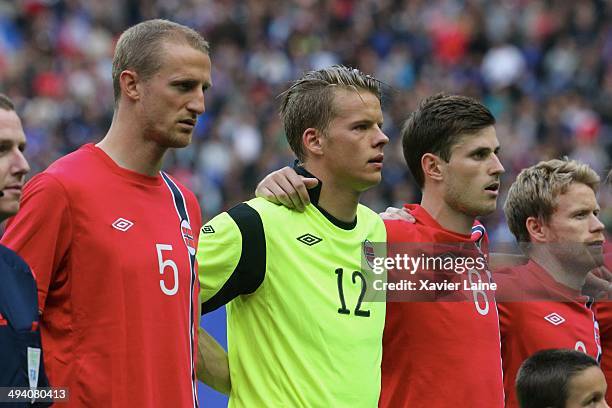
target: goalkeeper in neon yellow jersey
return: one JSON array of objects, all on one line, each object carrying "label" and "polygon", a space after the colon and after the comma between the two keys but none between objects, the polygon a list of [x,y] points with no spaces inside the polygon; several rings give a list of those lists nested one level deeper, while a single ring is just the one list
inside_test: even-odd
[{"label": "goalkeeper in neon yellow jersey", "polygon": [[258,198],[238,205],[216,217],[202,228],[197,254],[203,314],[227,304],[229,362],[231,381],[230,407],[376,407],[380,390],[380,369],[385,311],[385,301],[374,301],[367,293],[371,278],[362,265],[362,254],[373,256],[373,243],[386,241],[385,227],[380,217],[359,202],[360,194],[380,182],[383,163],[383,148],[389,140],[382,130],[381,95],[379,81],[354,69],[336,65],[323,70],[308,72],[282,94],[281,113],[288,141],[298,160],[296,167],[299,174],[319,179],[317,187],[309,191],[312,204],[301,214]]}]

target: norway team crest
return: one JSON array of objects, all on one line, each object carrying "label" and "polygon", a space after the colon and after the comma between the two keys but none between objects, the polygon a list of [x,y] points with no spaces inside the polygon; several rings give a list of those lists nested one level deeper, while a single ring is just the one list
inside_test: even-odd
[{"label": "norway team crest", "polygon": [[478,225],[474,225],[471,230],[471,241],[473,241],[479,250],[482,250],[481,246],[482,240],[485,234],[485,229],[483,225],[479,224]]},{"label": "norway team crest", "polygon": [[374,268],[374,265],[375,253],[373,245],[370,241],[366,239],[363,243],[363,253],[366,261],[370,268]]},{"label": "norway team crest", "polygon": [[181,233],[186,246],[187,246],[189,254],[193,256],[196,252],[194,236],[193,232],[188,221],[184,219],[181,223]]}]

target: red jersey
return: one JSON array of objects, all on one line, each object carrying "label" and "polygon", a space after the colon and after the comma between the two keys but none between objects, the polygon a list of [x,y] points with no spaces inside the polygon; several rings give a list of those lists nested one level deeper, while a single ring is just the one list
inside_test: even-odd
[{"label": "red jersey", "polygon": [[506,408],[519,407],[515,390],[515,381],[518,370],[525,359],[540,350],[556,348],[575,349],[599,359],[601,352],[599,337],[599,328],[592,308],[593,300],[581,295],[579,290],[574,290],[556,281],[544,269],[531,260],[528,264],[502,270],[495,274],[495,279],[499,286],[497,291],[502,343],[502,355],[506,401]]},{"label": "red jersey", "polygon": [[195,196],[163,173],[153,178],[121,168],[99,148],[89,144],[55,162],[45,171],[26,184],[19,214],[10,221],[2,242],[20,254],[31,267],[37,278],[39,305],[42,311],[41,328],[47,373],[52,387],[69,387],[69,407],[197,407],[195,367],[198,316],[197,311],[199,286],[196,276],[195,245],[201,222],[201,213]]},{"label": "red jersey", "polygon": [[[609,385],[606,397],[607,404],[612,404],[612,301],[610,300],[596,301],[596,314],[600,329],[602,351],[601,368],[604,373],[606,380]],[[608,241],[605,245],[604,249],[605,253],[604,258],[604,263],[608,270],[612,271],[612,244]]]},{"label": "red jersey", "polygon": [[[431,302],[388,302],[385,329],[383,339],[382,388],[379,406],[392,408],[405,407],[416,407],[445,408],[456,405],[474,408],[501,408],[504,404],[498,315],[494,296],[490,293],[474,291],[473,301]],[[388,244],[403,242],[479,244],[485,255],[488,243],[485,229],[476,221],[472,236],[460,234],[443,229],[421,206],[408,204],[407,208],[416,219],[416,224],[400,221],[386,221]],[[475,271],[483,282],[490,282],[490,274],[488,270]]]}]

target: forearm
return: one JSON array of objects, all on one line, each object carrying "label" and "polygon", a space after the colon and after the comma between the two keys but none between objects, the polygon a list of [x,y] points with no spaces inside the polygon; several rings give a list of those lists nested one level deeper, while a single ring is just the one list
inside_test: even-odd
[{"label": "forearm", "polygon": [[203,329],[199,327],[198,336],[197,375],[198,379],[219,392],[229,395],[231,388],[228,359],[227,353],[220,344]]}]

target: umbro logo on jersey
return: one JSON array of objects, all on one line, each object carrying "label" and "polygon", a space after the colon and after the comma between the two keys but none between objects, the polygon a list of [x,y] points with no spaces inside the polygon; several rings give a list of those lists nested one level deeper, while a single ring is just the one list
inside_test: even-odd
[{"label": "umbro logo on jersey", "polygon": [[561,316],[558,314],[553,312],[543,318],[553,325],[557,326],[565,322],[565,319]]},{"label": "umbro logo on jersey", "polygon": [[296,238],[299,241],[309,246],[312,246],[322,241],[322,239],[315,236],[309,233],[308,233]]},{"label": "umbro logo on jersey", "polygon": [[201,229],[202,233],[207,234],[215,233],[215,232],[214,228],[210,225],[204,225]]},{"label": "umbro logo on jersey", "polygon": [[130,221],[123,218],[119,218],[112,223],[112,227],[120,231],[124,232],[126,231],[134,225],[134,223]]}]

